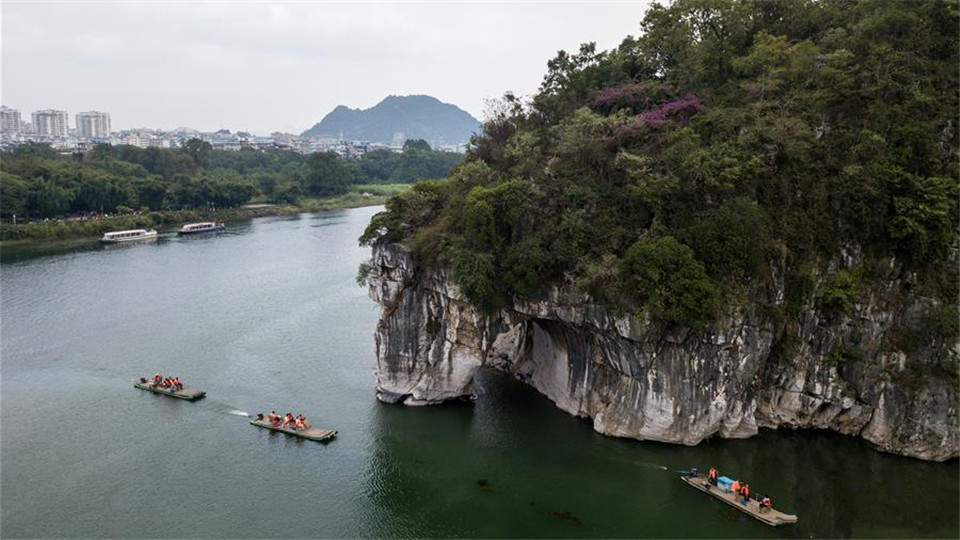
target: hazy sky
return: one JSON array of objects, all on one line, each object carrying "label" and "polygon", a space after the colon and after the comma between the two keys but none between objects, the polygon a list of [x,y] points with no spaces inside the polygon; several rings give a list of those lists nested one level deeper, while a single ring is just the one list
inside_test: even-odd
[{"label": "hazy sky", "polygon": [[33,110],[50,108],[68,111],[72,127],[75,112],[91,110],[109,111],[114,130],[135,127],[173,128],[184,125],[206,131],[225,128],[265,134],[276,130],[300,133],[340,103],[355,108],[369,108],[388,95],[427,94],[457,105],[481,119],[486,99],[499,97],[507,90],[526,96],[537,90],[548,61],[561,49],[576,51],[581,43],[594,40],[602,50],[614,47],[627,35],[636,35],[648,2],[411,3],[247,2],[25,2],[2,0],[2,96],[2,104],[20,110],[25,121]]}]

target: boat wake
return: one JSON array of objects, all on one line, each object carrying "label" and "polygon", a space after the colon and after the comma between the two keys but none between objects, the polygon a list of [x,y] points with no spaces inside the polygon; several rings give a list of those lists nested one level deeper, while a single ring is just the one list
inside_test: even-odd
[{"label": "boat wake", "polygon": [[248,417],[251,416],[247,413],[236,409],[230,409],[225,411],[226,414]]},{"label": "boat wake", "polygon": [[651,463],[643,462],[641,462],[637,463],[641,466],[660,470],[669,470],[668,467],[661,465]]}]

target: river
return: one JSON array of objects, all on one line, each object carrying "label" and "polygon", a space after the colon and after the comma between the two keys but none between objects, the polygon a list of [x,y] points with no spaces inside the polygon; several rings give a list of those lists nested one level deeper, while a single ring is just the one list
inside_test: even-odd
[{"label": "river", "polygon": [[[165,236],[150,244],[102,247],[92,240],[57,246],[5,248],[0,255],[2,401],[0,405],[0,530],[4,537],[536,537],[569,538],[624,537],[958,537],[958,461],[937,464],[878,453],[857,439],[819,432],[764,432],[750,440],[712,440],[693,448],[615,439],[595,434],[588,423],[563,413],[534,390],[494,372],[479,376],[480,397],[473,403],[420,408],[385,405],[375,401],[373,336],[378,308],[354,282],[358,264],[369,254],[355,242],[376,208],[258,219],[232,225],[224,233],[198,238]],[[799,524],[773,529],[681,483],[673,470],[714,464],[725,474],[747,478],[755,492],[770,493],[777,508],[800,515]],[[305,442],[250,426],[240,412],[301,411],[315,424],[340,431],[330,444]],[[180,376],[188,386],[207,390],[208,398],[190,404],[132,388],[133,378],[158,372]]]}]

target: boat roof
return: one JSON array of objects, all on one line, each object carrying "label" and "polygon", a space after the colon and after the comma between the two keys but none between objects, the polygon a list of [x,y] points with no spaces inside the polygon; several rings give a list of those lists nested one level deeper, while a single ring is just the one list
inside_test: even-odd
[{"label": "boat roof", "polygon": [[186,229],[204,229],[208,227],[218,227],[219,223],[215,221],[202,221],[198,223],[188,223],[182,227],[180,227],[181,230]]},{"label": "boat roof", "polygon": [[113,231],[104,233],[104,236],[113,235],[125,234],[130,233],[146,233],[150,231],[146,229],[130,229],[132,230]]}]

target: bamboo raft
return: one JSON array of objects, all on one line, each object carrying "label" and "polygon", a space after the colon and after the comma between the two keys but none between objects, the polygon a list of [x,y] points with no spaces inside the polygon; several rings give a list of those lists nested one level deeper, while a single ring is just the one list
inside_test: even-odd
[{"label": "bamboo raft", "polygon": [[329,429],[317,428],[312,427],[304,430],[298,430],[281,427],[274,427],[267,419],[259,420],[255,418],[249,421],[252,425],[266,429],[272,430],[307,439],[322,442],[326,442],[336,437],[337,431]]},{"label": "bamboo raft", "polygon": [[151,382],[145,383],[135,382],[134,385],[137,388],[158,394],[165,395],[170,397],[192,401],[202,398],[206,395],[206,391],[193,390],[184,388],[176,391],[172,391],[168,389],[160,387],[155,387]]},{"label": "bamboo raft", "polygon": [[691,476],[684,475],[680,478],[688,484],[720,500],[769,525],[774,526],[795,523],[799,520],[797,516],[784,513],[771,508],[762,512],[758,501],[754,499],[749,499],[746,506],[739,503],[736,493],[723,491],[720,487],[709,484],[707,476],[703,475]]}]

